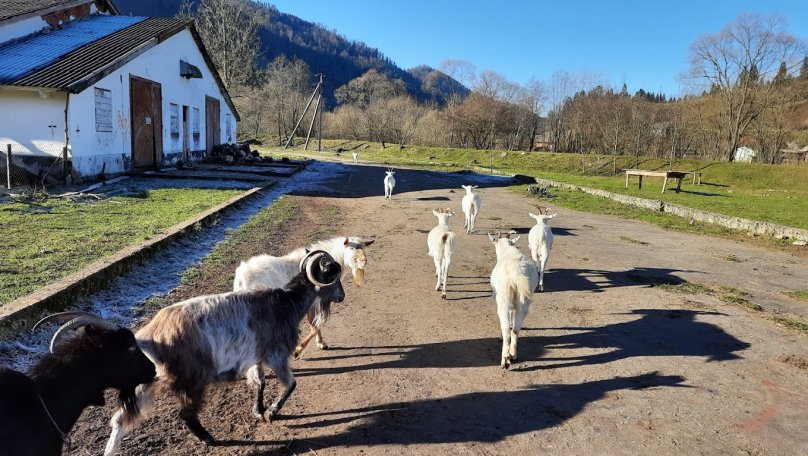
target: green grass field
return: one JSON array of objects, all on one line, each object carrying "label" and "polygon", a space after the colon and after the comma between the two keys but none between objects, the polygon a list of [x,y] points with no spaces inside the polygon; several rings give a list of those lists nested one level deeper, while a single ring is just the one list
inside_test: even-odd
[{"label": "green grass field", "polygon": [[[357,149],[360,161],[406,165],[434,169],[450,169],[479,167],[490,168],[502,172],[523,174],[640,197],[658,200],[727,215],[759,220],[808,230],[808,165],[774,165],[686,160],[676,160],[671,169],[703,172],[702,185],[693,185],[691,180],[685,179],[680,194],[670,190],[661,195],[662,178],[645,177],[642,189],[638,189],[636,176],[631,182],[629,189],[625,188],[624,168],[667,170],[670,164],[666,159],[617,157],[616,162],[610,155],[549,153],[543,152],[497,151],[416,147],[407,147],[401,150],[396,146],[389,146],[383,149],[379,144],[370,143]],[[333,157],[337,145],[347,149],[361,143],[329,140],[324,142],[324,151],[319,153],[310,145],[307,154]],[[302,153],[302,148],[298,147],[288,153]],[[351,159],[350,152],[343,152],[343,158]],[[279,149],[267,148],[266,152],[273,151],[277,153]]]},{"label": "green grass field", "polygon": [[165,231],[169,227],[188,219],[241,193],[237,190],[178,188],[167,188],[140,192],[132,196],[119,196],[99,201],[73,202],[66,200],[50,199],[40,203],[12,203],[0,204],[0,292],[0,306],[78,270],[92,262]]}]

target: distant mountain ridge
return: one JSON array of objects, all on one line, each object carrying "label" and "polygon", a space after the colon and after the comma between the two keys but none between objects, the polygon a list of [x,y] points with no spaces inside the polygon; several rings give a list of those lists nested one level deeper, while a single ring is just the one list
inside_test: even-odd
[{"label": "distant mountain ridge", "polygon": [[[324,73],[326,77],[325,97],[327,105],[334,107],[335,103],[334,90],[373,68],[391,78],[402,80],[412,96],[421,101],[431,101],[442,105],[450,93],[465,96],[469,90],[447,75],[430,67],[422,66],[406,71],[397,66],[377,49],[360,42],[350,40],[332,30],[279,11],[275,6],[251,1],[254,7],[268,18],[257,31],[262,44],[261,64],[266,64],[283,53],[289,58],[298,58],[306,62],[313,73]],[[179,10],[182,0],[114,0],[121,13],[143,16],[174,16]]]}]

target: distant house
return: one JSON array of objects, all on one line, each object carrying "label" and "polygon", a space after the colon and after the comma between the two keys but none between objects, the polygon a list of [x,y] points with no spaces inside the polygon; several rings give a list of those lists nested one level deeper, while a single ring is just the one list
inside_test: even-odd
[{"label": "distant house", "polygon": [[0,15],[0,150],[5,153],[8,143],[12,146],[13,158],[26,162],[26,169],[42,169],[56,158],[66,158],[67,170],[77,176],[92,176],[101,172],[118,173],[164,164],[182,157],[198,158],[217,144],[234,141],[238,114],[192,22],[180,19],[121,16],[111,0],[3,0]]},{"label": "distant house", "polygon": [[733,157],[733,161],[738,162],[746,162],[748,163],[753,161],[753,159],[757,156],[757,152],[755,150],[745,146],[739,146],[735,151]]},{"label": "distant house", "polygon": [[789,142],[786,148],[780,150],[782,157],[782,163],[794,163],[798,164],[806,162],[808,158],[808,146],[800,148],[797,144],[793,142]]}]

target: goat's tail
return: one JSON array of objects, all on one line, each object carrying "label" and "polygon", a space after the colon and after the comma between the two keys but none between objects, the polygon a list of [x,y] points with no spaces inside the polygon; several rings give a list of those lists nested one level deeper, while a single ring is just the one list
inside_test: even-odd
[{"label": "goat's tail", "polygon": [[450,231],[443,234],[437,254],[438,254],[438,258],[442,258],[445,260],[449,260],[451,256],[455,249],[456,243],[456,234]]}]

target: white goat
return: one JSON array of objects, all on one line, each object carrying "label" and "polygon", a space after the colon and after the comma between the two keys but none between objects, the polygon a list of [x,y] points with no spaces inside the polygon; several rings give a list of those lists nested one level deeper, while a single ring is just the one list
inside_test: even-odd
[{"label": "white goat", "polygon": [[548,214],[545,212],[538,215],[529,212],[530,217],[536,220],[536,225],[531,228],[528,235],[528,241],[532,257],[539,267],[539,290],[543,292],[543,278],[551,249],[553,244],[553,234],[548,222],[558,214]]},{"label": "white goat", "polygon": [[385,199],[392,199],[392,193],[396,183],[394,176],[395,173],[391,168],[386,171],[386,175],[384,179],[384,183]]},{"label": "white goat", "polygon": [[466,229],[466,233],[474,233],[474,227],[480,206],[480,195],[472,191],[477,188],[477,186],[463,185],[462,188],[466,189],[466,193],[462,199],[462,210],[464,214],[464,228]]},{"label": "white goat", "polygon": [[[240,264],[235,273],[233,290],[237,291],[273,288],[281,288],[298,273],[300,260],[306,256],[306,248],[299,248],[283,256],[257,255]],[[350,268],[356,287],[361,287],[364,280],[364,270],[368,260],[364,248],[373,244],[375,240],[365,240],[359,237],[337,237],[327,240],[316,242],[310,246],[310,250],[321,250],[330,254],[340,265],[343,271]],[[327,345],[324,341],[320,329],[330,313],[330,303],[324,303],[317,300],[307,313],[306,318],[310,328],[309,334],[302,339],[293,354],[297,358],[314,336],[318,348],[327,350]]]},{"label": "white goat", "polygon": [[447,208],[445,211],[441,211],[433,210],[432,212],[438,219],[438,225],[431,229],[428,235],[427,241],[428,245],[428,255],[433,258],[435,266],[435,275],[437,276],[436,291],[440,289],[442,283],[442,292],[441,297],[446,299],[446,283],[448,275],[448,269],[451,262],[451,256],[456,251],[457,243],[457,239],[455,234],[448,225],[448,219],[455,214]]},{"label": "white goat", "polygon": [[496,302],[502,338],[501,367],[507,369],[517,357],[517,340],[519,332],[532,300],[532,295],[538,282],[538,275],[535,263],[521,253],[515,246],[519,236],[511,240],[507,237],[493,236],[489,232],[488,237],[495,246],[497,262],[491,274],[491,284],[493,296]]},{"label": "white goat", "polygon": [[358,163],[358,153],[354,152],[352,152],[353,160],[354,163]]}]

